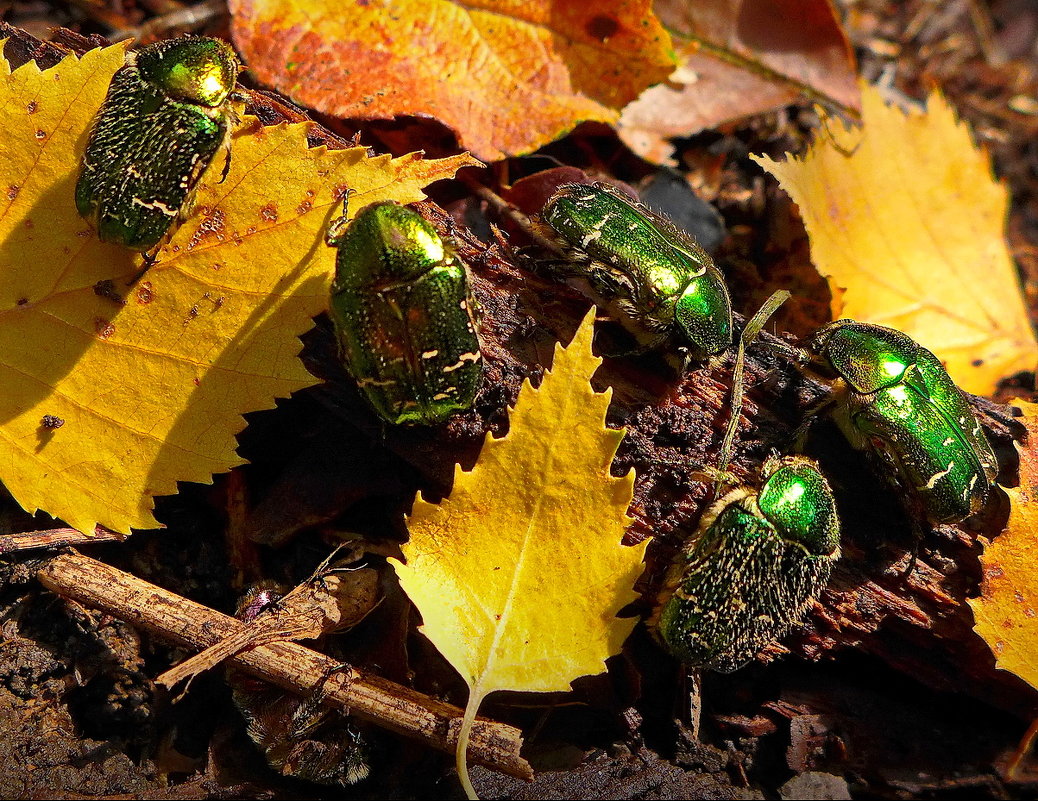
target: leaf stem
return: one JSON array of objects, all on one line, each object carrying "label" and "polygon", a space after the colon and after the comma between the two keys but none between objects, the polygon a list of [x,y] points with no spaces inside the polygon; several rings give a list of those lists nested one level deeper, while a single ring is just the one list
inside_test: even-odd
[{"label": "leaf stem", "polygon": [[478,801],[478,797],[471,783],[467,763],[467,754],[469,738],[478,709],[486,694],[478,682],[471,687],[468,701],[464,711],[461,728],[459,732],[456,754],[456,765],[459,778],[469,801]]}]

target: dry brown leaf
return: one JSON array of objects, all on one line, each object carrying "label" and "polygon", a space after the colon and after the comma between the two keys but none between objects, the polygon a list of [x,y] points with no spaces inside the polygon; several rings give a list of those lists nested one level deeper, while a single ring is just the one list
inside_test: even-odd
[{"label": "dry brown leaf", "polygon": [[624,110],[618,127],[623,141],[646,160],[668,162],[672,152],[668,137],[688,136],[736,119],[787,104],[802,96],[856,110],[859,100],[853,56],[835,9],[828,0],[696,0],[658,0],[654,9],[673,36],[680,65],[666,83],[648,89]]}]

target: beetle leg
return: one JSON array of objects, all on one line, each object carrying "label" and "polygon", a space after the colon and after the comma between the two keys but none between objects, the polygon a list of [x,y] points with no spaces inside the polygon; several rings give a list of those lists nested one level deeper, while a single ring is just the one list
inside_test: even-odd
[{"label": "beetle leg", "polygon": [[157,261],[159,247],[156,247],[153,251],[142,253],[142,264],[141,268],[125,285],[132,288]]},{"label": "beetle leg", "polygon": [[223,183],[226,179],[230,169],[231,161],[231,149],[228,147],[226,150],[225,162],[221,173],[221,177],[219,183]]},{"label": "beetle leg", "polygon": [[348,208],[349,198],[352,190],[347,189],[343,197],[343,203],[342,216],[331,221],[327,229],[325,236],[325,241],[328,246],[335,247],[341,242],[346,229],[351,221],[348,216]]},{"label": "beetle leg", "polygon": [[907,581],[915,569],[918,560],[919,550],[925,534],[917,521],[917,517],[913,516],[912,523],[912,541],[909,560],[905,569],[898,578],[899,582],[903,583]]},{"label": "beetle leg", "polygon": [[566,255],[565,251],[550,233],[550,228],[535,221],[488,187],[466,176],[458,178],[500,214],[509,218],[531,239],[540,247],[549,252],[561,256],[565,259]]},{"label": "beetle leg", "polygon": [[[314,731],[327,716],[331,710],[322,708],[327,693],[325,686],[332,676],[340,672],[350,673],[354,669],[347,663],[340,663],[331,666],[324,671],[317,684],[298,706],[292,715],[292,728],[291,735],[293,739],[301,739],[309,733]],[[349,674],[345,680],[349,682]]]}]

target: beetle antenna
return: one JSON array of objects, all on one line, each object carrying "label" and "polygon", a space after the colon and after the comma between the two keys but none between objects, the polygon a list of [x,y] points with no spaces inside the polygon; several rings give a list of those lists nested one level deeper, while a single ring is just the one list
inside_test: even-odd
[{"label": "beetle antenna", "polygon": [[[790,296],[790,291],[780,290],[772,294],[744,327],[739,339],[735,364],[733,368],[732,390],[730,407],[731,411],[721,448],[718,471],[721,475],[725,473],[732,454],[743,404],[743,390],[746,348],[755,340],[768,320]],[[715,486],[715,493],[719,491],[721,484],[720,479]]]}]

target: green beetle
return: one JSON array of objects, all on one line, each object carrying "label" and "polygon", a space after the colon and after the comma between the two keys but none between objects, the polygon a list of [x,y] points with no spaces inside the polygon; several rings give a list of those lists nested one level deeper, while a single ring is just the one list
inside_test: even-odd
[{"label": "green beetle", "polygon": [[391,424],[439,424],[455,413],[470,409],[481,379],[482,364],[472,299],[464,265],[450,252],[430,224],[415,211],[390,201],[367,205],[351,222],[345,215],[332,223],[325,239],[329,245],[338,248],[330,307],[344,363],[379,415]]},{"label": "green beetle", "polygon": [[912,492],[930,523],[955,523],[979,511],[987,500],[998,472],[997,460],[967,399],[950,377],[936,356],[897,329],[845,319],[829,324],[816,333],[809,343],[813,365],[830,379],[834,419],[852,446],[873,454],[888,466],[890,478]]},{"label": "green beetle", "polygon": [[698,530],[671,566],[649,625],[668,650],[688,665],[731,673],[797,624],[814,598],[824,589],[839,554],[840,526],[832,491],[814,461],[798,455],[769,459],[761,468],[759,492],[745,486],[734,489],[715,503],[704,515]]},{"label": "green beetle", "polygon": [[677,333],[683,340],[692,358],[701,360],[730,348],[734,339],[731,302],[724,279],[709,255],[688,235],[663,216],[658,215],[607,184],[563,184],[545,205],[540,216],[562,243],[569,264],[558,267],[561,274],[622,323],[645,345],[652,348]]},{"label": "green beetle", "polygon": [[[703,360],[729,352],[733,345],[733,315],[730,297],[723,277],[710,256],[692,238],[666,218],[655,213],[607,184],[563,184],[545,204],[540,217],[551,230],[551,238],[561,241],[566,263],[555,265],[555,271],[605,309],[647,347],[655,347],[674,337],[682,342],[689,360]],[[745,351],[775,310],[790,296],[787,291],[774,293],[744,327],[739,339],[733,371],[731,411],[720,451],[719,468],[723,471],[731,455],[743,402],[742,385]]]},{"label": "green beetle", "polygon": [[184,37],[163,41],[127,54],[125,65],[116,72],[91,129],[75,193],[76,209],[96,228],[100,240],[143,252],[156,248],[188,212],[194,188],[221,146],[228,150],[235,116],[228,99],[236,84],[239,64],[231,47],[218,39],[203,37]]}]

